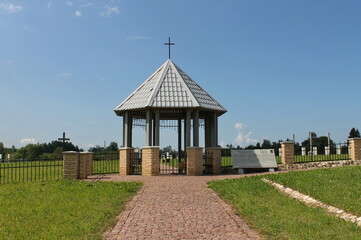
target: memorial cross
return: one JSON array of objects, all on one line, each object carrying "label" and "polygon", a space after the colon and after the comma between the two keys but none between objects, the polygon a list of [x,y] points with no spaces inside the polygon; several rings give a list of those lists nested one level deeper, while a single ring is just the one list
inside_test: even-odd
[{"label": "memorial cross", "polygon": [[175,43],[171,43],[170,40],[170,36],[168,42],[169,43],[164,43],[164,45],[168,45],[169,51],[169,60],[171,57],[170,51],[171,52],[170,50],[171,48],[170,49],[171,45],[175,45]]},{"label": "memorial cross", "polygon": [[58,138],[59,141],[62,141],[63,145],[63,150],[64,152],[65,141],[71,140],[70,139],[65,137],[65,132],[63,132],[63,137],[62,138]]}]

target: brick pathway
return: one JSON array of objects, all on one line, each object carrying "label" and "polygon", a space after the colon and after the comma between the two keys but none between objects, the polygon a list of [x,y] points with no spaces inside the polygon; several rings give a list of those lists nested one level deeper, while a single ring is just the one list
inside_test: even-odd
[{"label": "brick pathway", "polygon": [[[225,239],[229,240],[234,239],[260,239],[259,235],[246,224],[239,216],[235,215],[233,209],[219,198],[214,192],[206,187],[206,182],[217,179],[232,178],[239,178],[241,175],[205,176],[159,176],[155,177],[133,176],[125,176],[113,175],[101,177],[100,181],[143,181],[144,185],[137,195],[128,204],[126,208],[118,217],[118,223],[105,236],[105,240],[132,239],[145,239],[149,240],[156,239]],[[92,180],[97,180],[95,176]]]}]

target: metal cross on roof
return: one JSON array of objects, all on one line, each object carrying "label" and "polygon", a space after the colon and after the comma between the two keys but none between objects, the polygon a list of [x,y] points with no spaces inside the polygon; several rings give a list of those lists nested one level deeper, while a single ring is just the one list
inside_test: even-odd
[{"label": "metal cross on roof", "polygon": [[175,45],[175,43],[171,43],[170,40],[170,36],[168,42],[169,43],[164,43],[164,45],[168,45],[169,49],[169,60],[171,57],[170,51],[171,47],[170,49],[171,45]]},{"label": "metal cross on roof", "polygon": [[62,141],[63,145],[63,150],[64,152],[65,141],[71,140],[69,139],[71,138],[66,138],[65,136],[65,132],[63,132],[63,137],[62,138],[58,138],[59,141]]}]

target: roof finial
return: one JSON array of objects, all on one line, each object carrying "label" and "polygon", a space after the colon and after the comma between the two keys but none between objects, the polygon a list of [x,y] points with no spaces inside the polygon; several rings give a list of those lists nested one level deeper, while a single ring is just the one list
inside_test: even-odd
[{"label": "roof finial", "polygon": [[168,42],[169,43],[164,43],[164,45],[168,45],[169,49],[169,60],[171,58],[170,49],[171,45],[175,45],[175,43],[171,43],[170,40],[170,36]]}]

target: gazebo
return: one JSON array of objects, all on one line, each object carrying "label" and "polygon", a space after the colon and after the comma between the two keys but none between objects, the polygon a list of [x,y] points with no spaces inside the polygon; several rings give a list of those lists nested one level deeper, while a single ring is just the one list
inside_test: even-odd
[{"label": "gazebo", "polygon": [[[141,164],[141,175],[159,175],[161,164],[169,165],[173,162],[161,162],[159,153],[160,133],[160,128],[170,126],[178,128],[178,160],[173,167],[177,169],[179,174],[184,173],[188,175],[199,175],[203,174],[203,149],[199,145],[199,130],[200,126],[204,126],[205,146],[205,151],[211,156],[207,164],[212,174],[219,174],[221,169],[221,150],[218,146],[218,117],[228,111],[213,98],[181,69],[169,59],[158,69],[129,96],[114,109],[116,115],[123,117],[123,146],[119,149],[120,161],[120,174],[123,175],[133,174],[135,154],[132,142],[132,129],[136,126],[141,126],[145,128],[146,146],[142,148],[142,154],[141,163],[138,159],[138,170]],[[182,144],[182,125],[183,127],[183,144],[186,154],[186,158],[181,158]]]}]

